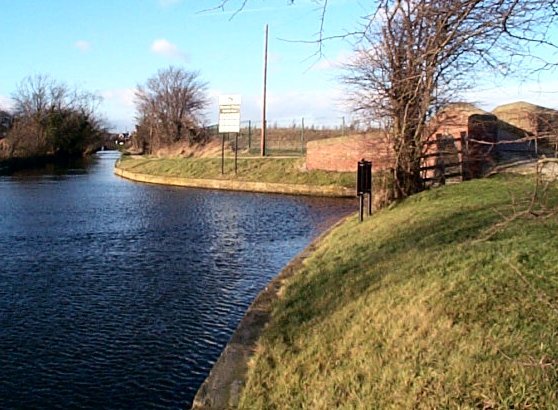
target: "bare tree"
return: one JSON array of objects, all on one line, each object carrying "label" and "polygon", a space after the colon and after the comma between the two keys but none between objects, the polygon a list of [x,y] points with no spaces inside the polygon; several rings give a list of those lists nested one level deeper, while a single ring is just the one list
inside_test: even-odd
[{"label": "bare tree", "polygon": [[[486,71],[509,75],[528,59],[538,70],[556,67],[557,62],[542,59],[540,50],[546,48],[556,52],[556,43],[551,40],[551,30],[558,18],[558,2],[554,0],[378,0],[368,14],[363,17],[363,25],[358,29],[331,36],[325,34],[325,23],[329,0],[314,0],[320,12],[318,32],[315,39],[303,39],[302,43],[315,42],[318,47],[317,54],[321,55],[323,41],[334,38],[351,38],[356,45],[356,56],[343,79],[350,88],[355,109],[383,126],[395,152],[395,196],[407,196],[422,189],[420,174],[420,158],[429,121],[438,109],[448,102],[455,101],[463,90],[475,83],[473,76]],[[216,8],[234,7],[237,14],[247,6],[250,0],[216,0]]]},{"label": "bare tree", "polygon": [[195,142],[203,121],[203,112],[208,103],[206,92],[206,84],[200,81],[198,72],[188,72],[182,68],[170,67],[159,71],[155,76],[148,79],[145,85],[139,85],[136,92],[136,107],[138,115],[138,130],[142,130],[146,134],[152,151],[164,145],[186,138],[191,143]]},{"label": "bare tree", "polygon": [[62,107],[68,90],[64,85],[58,83],[48,76],[44,75],[37,75],[27,77],[21,81],[12,97],[14,101],[14,112],[17,119],[15,130],[12,134],[12,146],[21,146],[25,145],[28,152],[44,152],[47,148],[46,133],[48,114],[53,111]]},{"label": "bare tree", "polygon": [[355,109],[375,119],[383,125],[395,154],[395,196],[406,196],[421,190],[420,165],[426,139],[429,135],[428,124],[438,109],[456,98],[458,94],[474,82],[472,76],[486,69],[495,70],[508,74],[526,58],[535,58],[527,49],[528,45],[555,47],[548,40],[547,30],[556,17],[555,2],[532,0],[448,0],[437,2],[429,0],[382,0],[363,28],[354,61],[350,63],[344,81],[349,85]]},{"label": "bare tree", "polygon": [[95,148],[105,129],[102,120],[96,116],[95,111],[100,101],[99,97],[91,93],[71,89],[65,84],[58,82],[46,75],[36,75],[25,78],[18,86],[12,97],[14,101],[14,123],[7,136],[10,156],[76,155],[80,155]]}]

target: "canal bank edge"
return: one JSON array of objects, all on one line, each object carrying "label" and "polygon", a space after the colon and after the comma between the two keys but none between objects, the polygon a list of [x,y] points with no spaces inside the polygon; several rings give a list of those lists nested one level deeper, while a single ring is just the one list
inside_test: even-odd
[{"label": "canal bank edge", "polygon": [[127,179],[139,182],[187,187],[251,192],[288,194],[316,196],[339,197],[355,197],[354,189],[332,185],[324,186],[297,184],[289,184],[257,182],[234,180],[198,179],[178,177],[152,175],[137,173],[121,169],[116,163],[114,173],[118,176]]},{"label": "canal bank edge", "polygon": [[196,410],[207,409],[223,409],[236,408],[240,398],[240,394],[245,383],[249,360],[255,351],[261,334],[271,317],[272,305],[277,298],[287,279],[295,275],[302,266],[304,262],[320,245],[323,239],[333,230],[352,216],[346,216],[340,220],[312,241],[303,251],[293,258],[269,284],[260,292],[243,317],[230,340],[214,365],[209,375],[200,387],[194,399],[192,409]]}]

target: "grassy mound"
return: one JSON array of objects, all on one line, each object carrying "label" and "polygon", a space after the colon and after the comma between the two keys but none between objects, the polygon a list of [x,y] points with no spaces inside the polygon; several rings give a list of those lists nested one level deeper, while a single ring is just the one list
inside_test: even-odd
[{"label": "grassy mound", "polygon": [[221,176],[221,158],[160,158],[123,156],[118,166],[122,169],[144,174],[190,178],[223,179],[235,179],[240,180],[272,183],[303,184],[323,186],[324,185],[336,185],[350,187],[355,187],[355,173],[346,173],[322,171],[306,171],[303,166],[304,158],[238,158],[238,174],[234,175],[234,160],[226,157],[225,166],[225,174]]},{"label": "grassy mound", "polygon": [[[250,366],[247,384],[242,394],[240,408],[558,408],[558,217],[525,215],[502,222],[526,208],[533,184],[531,177],[500,176],[425,192],[379,213],[359,224],[354,216],[326,237],[315,254],[305,261],[302,270],[287,282]],[[558,190],[554,186],[548,198],[553,207],[558,203]]]}]

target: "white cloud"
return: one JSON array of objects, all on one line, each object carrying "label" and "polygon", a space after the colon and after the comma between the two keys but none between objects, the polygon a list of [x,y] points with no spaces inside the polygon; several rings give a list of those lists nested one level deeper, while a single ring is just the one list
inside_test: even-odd
[{"label": "white cloud", "polygon": [[89,51],[91,47],[91,43],[88,41],[83,40],[79,40],[74,43],[74,46],[78,49],[83,52],[85,52]]},{"label": "white cloud", "polygon": [[472,90],[465,95],[466,99],[476,104],[486,110],[491,110],[497,106],[504,104],[520,101],[525,101],[534,104],[552,108],[558,109],[558,81],[548,81],[543,83],[534,82],[517,84],[503,84],[500,86],[488,86],[484,88]]},{"label": "white cloud", "polygon": [[[331,88],[319,91],[299,92],[268,92],[267,117],[268,124],[272,126],[276,123],[280,126],[288,126],[294,122],[299,123],[304,116],[306,125],[340,125],[343,116],[348,117],[348,109],[341,104],[343,93],[341,89]],[[241,117],[242,121],[251,120],[253,124],[261,123],[262,107],[262,95],[258,94],[242,94]],[[224,93],[218,89],[211,89],[208,93],[210,104],[207,111],[207,116],[210,123],[216,123],[218,118],[218,101],[217,96]],[[224,94],[234,94],[236,90],[230,90]]]},{"label": "white cloud", "polygon": [[102,113],[108,120],[113,131],[117,131],[132,130],[134,127],[136,111],[135,110],[135,88],[123,88],[121,89],[112,89],[104,90],[99,93],[103,98],[100,110]]},{"label": "white cloud", "polygon": [[13,102],[11,99],[11,98],[1,95],[0,96],[0,109],[6,110],[10,111],[13,107]]},{"label": "white cloud", "polygon": [[165,39],[158,39],[153,42],[151,46],[151,50],[153,53],[161,55],[166,57],[184,60],[188,60],[187,55],[174,44]]},{"label": "white cloud", "polygon": [[100,93],[104,100],[115,102],[124,106],[134,106],[135,98],[135,88],[126,88],[122,89],[117,89],[105,90]]},{"label": "white cloud", "polygon": [[358,52],[347,50],[341,50],[333,59],[322,57],[309,68],[313,71],[317,71],[338,70],[343,68],[345,64],[349,63],[355,60],[358,56]]},{"label": "white cloud", "polygon": [[331,60],[326,58],[322,58],[316,63],[311,67],[313,68],[311,69],[320,71],[323,70],[329,70],[339,68],[339,63],[335,60]]},{"label": "white cloud", "polygon": [[281,121],[291,118],[295,119],[303,117],[309,121],[313,120],[324,123],[337,121],[347,111],[342,104],[342,99],[343,93],[340,88],[332,87],[327,89],[317,91],[299,92],[298,91],[292,92],[269,93],[268,98],[268,112],[270,121],[276,120]]},{"label": "white cloud", "polygon": [[268,62],[270,65],[275,64],[279,64],[283,62],[284,60],[283,54],[270,52],[268,55]]}]

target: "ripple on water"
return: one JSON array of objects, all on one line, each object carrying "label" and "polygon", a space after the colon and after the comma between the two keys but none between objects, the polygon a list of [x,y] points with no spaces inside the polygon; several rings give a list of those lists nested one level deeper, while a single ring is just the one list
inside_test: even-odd
[{"label": "ripple on water", "polygon": [[323,228],[353,208],[351,202],[298,197],[207,191],[137,184],[111,176],[115,156],[111,152],[100,154],[86,170],[75,168],[67,175],[32,174],[0,178],[0,369],[0,403],[2,408],[183,408],[188,406],[252,300],[271,278]]}]

